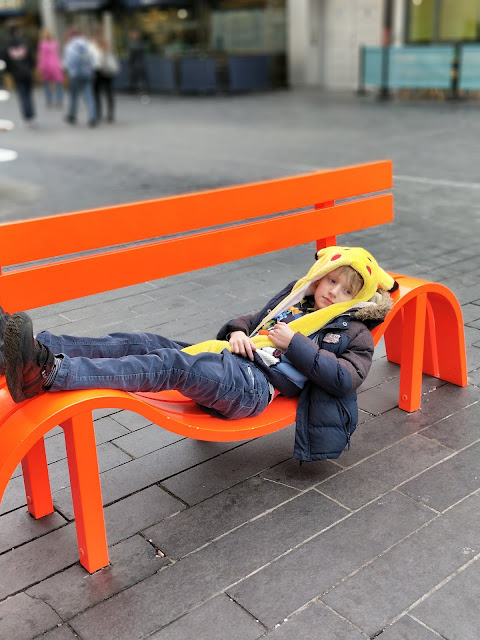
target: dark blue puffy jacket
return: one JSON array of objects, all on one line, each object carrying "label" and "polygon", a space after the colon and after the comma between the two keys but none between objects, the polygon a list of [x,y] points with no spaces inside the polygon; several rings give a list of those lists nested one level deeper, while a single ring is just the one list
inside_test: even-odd
[{"label": "dark blue puffy jacket", "polygon": [[[313,336],[309,338],[296,332],[285,354],[296,369],[308,379],[300,394],[296,417],[296,434],[293,458],[303,461],[311,461],[338,457],[349,443],[351,435],[355,429],[358,421],[357,390],[366,377],[371,365],[374,347],[370,329],[384,319],[378,317],[378,311],[372,309],[372,319],[368,318],[369,309],[361,311],[362,320],[357,318],[358,312],[353,309],[334,319]],[[224,325],[217,335],[217,339],[227,339],[231,332],[242,329],[248,336],[291,290],[295,283],[290,283],[267,303],[260,312],[241,316]]]}]

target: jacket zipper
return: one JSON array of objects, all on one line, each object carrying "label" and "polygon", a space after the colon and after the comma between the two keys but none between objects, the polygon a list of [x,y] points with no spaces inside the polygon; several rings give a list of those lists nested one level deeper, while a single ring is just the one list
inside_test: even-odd
[{"label": "jacket zipper", "polygon": [[[351,440],[350,424],[346,424],[344,427],[346,434],[347,450],[350,450],[350,438]],[[344,401],[339,400],[340,403],[345,413],[348,418],[348,423],[351,423],[351,417],[350,413],[347,409],[343,402]]]}]

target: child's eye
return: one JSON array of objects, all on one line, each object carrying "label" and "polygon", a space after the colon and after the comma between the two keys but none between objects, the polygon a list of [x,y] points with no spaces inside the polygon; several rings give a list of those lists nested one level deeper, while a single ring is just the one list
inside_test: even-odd
[{"label": "child's eye", "polygon": [[347,289],[344,290],[345,295],[349,296],[353,295],[353,292],[351,290]]}]

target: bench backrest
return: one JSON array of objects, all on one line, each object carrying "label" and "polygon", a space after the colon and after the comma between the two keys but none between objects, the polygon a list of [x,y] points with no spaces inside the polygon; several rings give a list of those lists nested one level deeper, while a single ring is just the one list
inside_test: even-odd
[{"label": "bench backrest", "polygon": [[296,176],[201,192],[9,223],[0,224],[0,302],[6,310],[29,309],[139,283],[314,241],[334,244],[334,236],[393,221],[393,201],[391,193],[382,193],[392,188],[392,168],[390,160],[337,169],[318,171]]}]

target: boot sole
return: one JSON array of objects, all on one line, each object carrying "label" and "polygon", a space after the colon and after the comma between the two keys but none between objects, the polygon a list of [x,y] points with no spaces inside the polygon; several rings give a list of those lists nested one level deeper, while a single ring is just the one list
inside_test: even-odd
[{"label": "boot sole", "polygon": [[14,401],[17,403],[24,401],[26,397],[23,392],[23,374],[24,364],[22,355],[25,338],[29,331],[33,331],[31,320],[25,313],[19,312],[10,316],[5,329],[4,348],[5,352],[6,370],[6,380],[8,389]]}]

